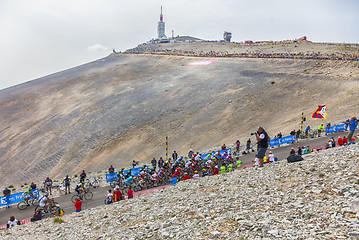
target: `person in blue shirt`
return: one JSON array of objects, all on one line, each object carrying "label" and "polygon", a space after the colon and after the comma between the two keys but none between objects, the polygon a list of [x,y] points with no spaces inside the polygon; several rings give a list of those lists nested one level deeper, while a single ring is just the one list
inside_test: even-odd
[{"label": "person in blue shirt", "polygon": [[126,183],[129,187],[130,186],[133,180],[133,177],[131,176],[126,179]]},{"label": "person in blue shirt", "polygon": [[349,132],[347,137],[348,141],[348,142],[352,142],[353,135],[355,130],[357,126],[357,122],[356,117],[352,117],[350,121],[348,122],[349,128]]},{"label": "person in blue shirt", "polygon": [[175,174],[173,174],[171,179],[170,180],[173,186],[174,185],[177,183],[177,178]]}]

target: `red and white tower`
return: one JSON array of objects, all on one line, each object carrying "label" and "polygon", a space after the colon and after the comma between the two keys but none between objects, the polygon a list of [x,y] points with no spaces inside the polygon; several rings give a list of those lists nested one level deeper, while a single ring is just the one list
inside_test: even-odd
[{"label": "red and white tower", "polygon": [[161,7],[160,21],[158,23],[158,30],[157,28],[158,33],[158,37],[159,39],[162,38],[166,38],[165,31],[165,22],[163,21],[162,6]]}]

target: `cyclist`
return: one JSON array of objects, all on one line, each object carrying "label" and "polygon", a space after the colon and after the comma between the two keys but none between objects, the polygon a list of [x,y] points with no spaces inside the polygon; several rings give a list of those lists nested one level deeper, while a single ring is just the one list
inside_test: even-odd
[{"label": "cyclist", "polygon": [[43,208],[46,213],[48,213],[47,209],[50,204],[53,205],[52,201],[50,200],[48,196],[48,192],[47,192],[39,198],[39,206]]},{"label": "cyclist", "polygon": [[52,187],[53,182],[48,176],[44,182],[44,186],[46,190],[46,191],[50,192],[50,195],[52,195],[51,189]]},{"label": "cyclist", "polygon": [[85,170],[84,169],[80,175],[80,182],[83,183],[84,183],[86,176]]},{"label": "cyclist", "polygon": [[132,176],[130,176],[126,179],[126,183],[128,186],[132,186],[131,185],[133,182],[134,181]]},{"label": "cyclist", "polygon": [[67,174],[66,176],[63,180],[62,183],[65,183],[65,194],[70,193],[71,193],[70,190],[70,185],[71,179]]},{"label": "cyclist", "polygon": [[32,192],[30,191],[35,190],[30,186],[28,190],[24,192],[23,193],[21,197],[24,199],[25,199],[25,201],[28,207],[29,206],[31,205],[29,204],[28,201],[30,198],[31,197],[35,198],[35,197],[32,193]]},{"label": "cyclist", "polygon": [[75,190],[82,201],[82,193],[86,191],[86,189],[83,184],[83,183],[80,182],[80,183],[76,185]]}]

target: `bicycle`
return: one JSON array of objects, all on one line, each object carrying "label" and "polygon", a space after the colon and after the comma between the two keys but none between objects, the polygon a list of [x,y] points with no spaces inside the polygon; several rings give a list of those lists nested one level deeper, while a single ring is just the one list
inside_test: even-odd
[{"label": "bicycle", "polygon": [[88,179],[87,178],[85,182],[84,185],[85,183],[85,188],[89,189],[90,187],[97,188],[98,188],[100,183],[99,180],[98,181],[96,177],[93,177],[94,180],[92,182]]},{"label": "bicycle", "polygon": [[56,205],[59,204],[53,200],[55,199],[50,199],[52,203],[52,206],[51,204],[47,204],[47,206],[48,206],[46,211],[45,212],[44,207],[38,206],[35,208],[35,212],[37,212],[37,210],[41,210],[41,214],[43,218],[46,214],[50,214],[55,215],[56,213],[55,214],[56,209]]},{"label": "bicycle", "polygon": [[[19,202],[17,205],[18,209],[20,210],[24,210],[28,207],[28,203],[27,205],[26,201],[21,201],[23,202]],[[37,206],[39,205],[39,203],[38,198],[32,198],[28,200],[29,205]]]},{"label": "bicycle", "polygon": [[77,194],[73,195],[71,199],[72,202],[75,203],[78,196],[79,197],[81,198],[79,199],[83,199],[90,200],[93,198],[93,193],[88,190],[86,191],[84,191],[81,195]]}]

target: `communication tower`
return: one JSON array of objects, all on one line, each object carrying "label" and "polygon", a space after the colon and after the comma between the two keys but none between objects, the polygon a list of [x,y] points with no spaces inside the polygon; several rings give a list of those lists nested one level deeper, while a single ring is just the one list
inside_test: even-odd
[{"label": "communication tower", "polygon": [[159,39],[164,38],[166,38],[165,31],[165,22],[163,21],[162,6],[161,7],[160,21],[158,23],[158,29],[157,27],[158,33],[158,37]]},{"label": "communication tower", "polygon": [[232,33],[230,32],[226,32],[225,30],[223,37],[225,42],[230,42],[231,41]]}]

